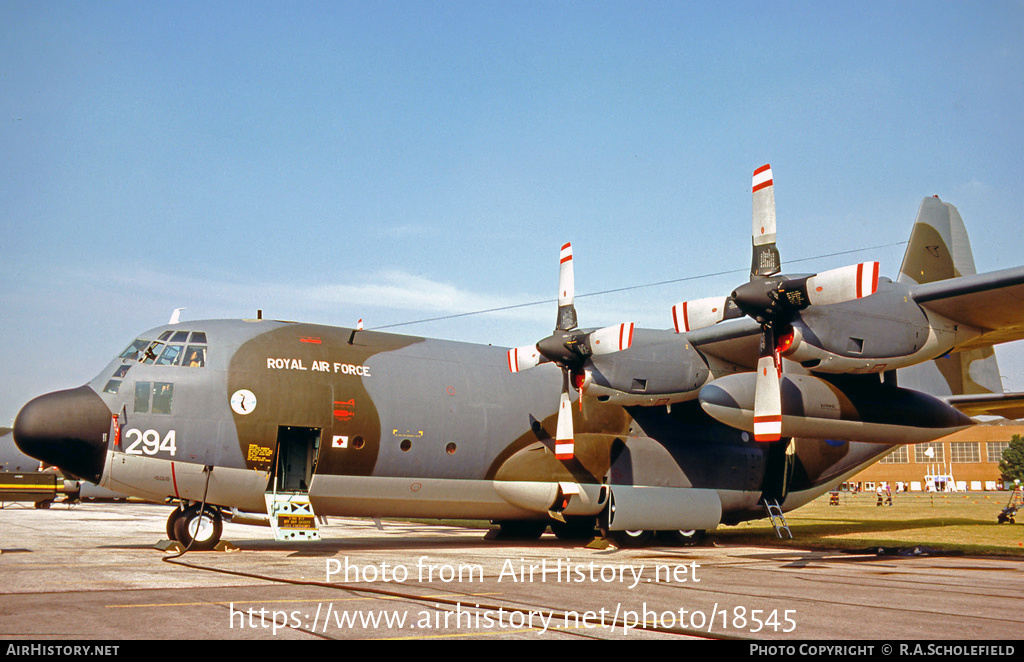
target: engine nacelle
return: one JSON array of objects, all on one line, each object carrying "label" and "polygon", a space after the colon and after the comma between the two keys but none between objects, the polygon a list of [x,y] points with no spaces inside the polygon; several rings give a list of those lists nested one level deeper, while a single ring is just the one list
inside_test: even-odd
[{"label": "engine nacelle", "polygon": [[625,406],[647,406],[667,404],[696,399],[700,389],[709,381],[711,374],[705,361],[685,337],[666,331],[639,330],[635,333],[632,348],[612,355],[592,357],[581,384],[576,385],[586,394],[602,401]]},{"label": "engine nacelle", "polygon": [[[971,419],[944,401],[924,393],[883,384],[866,377],[861,384],[851,379],[841,388],[836,384],[811,375],[783,375],[781,379],[782,436],[895,444],[919,443],[933,440],[973,425]],[[753,421],[756,375],[750,372],[721,378],[705,386],[700,393],[700,402],[706,412],[720,422],[753,433]]]},{"label": "engine nacelle", "polygon": [[965,342],[981,334],[979,330],[954,322],[919,306],[912,301],[903,299],[887,304],[878,304],[879,298],[873,298],[875,308],[867,308],[865,303],[853,302],[845,306],[830,306],[810,308],[804,311],[791,323],[789,331],[777,339],[780,352],[783,357],[817,373],[848,374],[878,373],[911,366],[944,354],[957,344]]}]

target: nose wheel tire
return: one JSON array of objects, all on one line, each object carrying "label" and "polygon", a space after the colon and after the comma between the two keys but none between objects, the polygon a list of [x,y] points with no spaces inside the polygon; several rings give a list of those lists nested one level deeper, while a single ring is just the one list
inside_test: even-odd
[{"label": "nose wheel tire", "polygon": [[221,515],[216,509],[206,508],[201,514],[199,506],[192,506],[179,513],[173,524],[174,532],[174,538],[188,549],[198,551],[212,550],[220,540],[223,526]]},{"label": "nose wheel tire", "polygon": [[175,526],[182,513],[185,512],[179,507],[175,507],[171,512],[168,517],[166,525],[166,533],[169,540],[177,540],[177,536],[175,532]]}]

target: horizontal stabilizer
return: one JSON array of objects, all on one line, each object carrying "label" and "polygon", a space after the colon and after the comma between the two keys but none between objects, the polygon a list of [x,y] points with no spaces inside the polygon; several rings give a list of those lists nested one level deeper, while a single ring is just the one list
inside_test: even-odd
[{"label": "horizontal stabilizer", "polygon": [[1024,419],[1024,393],[994,393],[992,394],[963,395],[947,396],[943,399],[958,410],[969,416],[973,417],[986,415],[1003,417],[1009,419]]}]

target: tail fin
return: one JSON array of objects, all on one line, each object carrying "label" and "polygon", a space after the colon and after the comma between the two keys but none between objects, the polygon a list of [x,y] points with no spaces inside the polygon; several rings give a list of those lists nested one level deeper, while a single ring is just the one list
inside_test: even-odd
[{"label": "tail fin", "polygon": [[933,196],[922,201],[908,244],[898,278],[899,282],[922,284],[976,273],[972,251],[964,223],[956,207]]},{"label": "tail fin", "polygon": [[[976,273],[972,250],[964,223],[956,207],[935,197],[923,199],[914,225],[897,281],[903,283],[922,284]],[[991,346],[954,353],[915,367],[899,371],[899,384],[937,395],[972,395],[1003,392],[1001,379],[994,351]]]}]

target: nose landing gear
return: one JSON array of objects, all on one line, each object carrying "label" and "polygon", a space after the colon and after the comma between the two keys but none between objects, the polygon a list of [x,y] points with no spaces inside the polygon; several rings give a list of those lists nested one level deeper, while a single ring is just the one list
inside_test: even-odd
[{"label": "nose landing gear", "polygon": [[202,551],[212,550],[220,540],[223,529],[222,517],[218,509],[208,506],[201,509],[200,505],[195,504],[186,508],[175,508],[168,517],[166,528],[169,539],[179,541],[187,550]]}]

